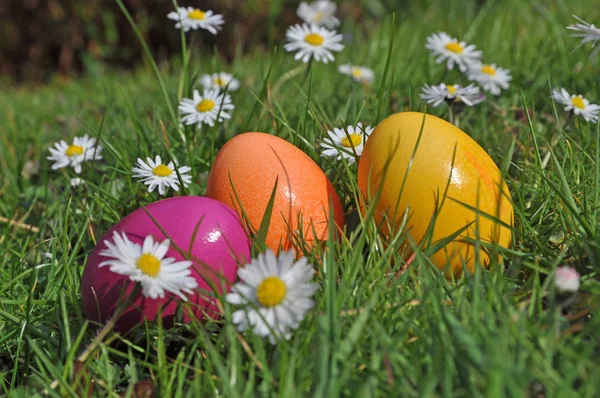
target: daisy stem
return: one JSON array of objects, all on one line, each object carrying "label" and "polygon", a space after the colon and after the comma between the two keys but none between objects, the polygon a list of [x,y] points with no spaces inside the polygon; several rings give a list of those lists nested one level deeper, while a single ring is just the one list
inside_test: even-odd
[{"label": "daisy stem", "polygon": [[210,150],[211,156],[211,162],[213,161],[216,156],[215,151],[215,143],[217,132],[218,127],[215,126],[215,130],[213,134],[211,136],[211,152]]},{"label": "daisy stem", "polygon": [[450,104],[448,108],[449,112],[449,122],[453,124],[455,124],[454,119],[454,109],[452,104]]},{"label": "daisy stem", "polygon": [[[216,135],[217,135],[219,131],[218,130],[220,125],[217,123],[215,123],[214,130],[215,130],[213,135],[212,133],[211,142],[211,152],[210,150],[211,158],[211,163],[214,159],[216,155],[215,152],[215,143]],[[216,118],[217,121],[219,121],[223,105],[224,104],[227,93],[227,88],[226,88],[223,94],[222,101],[220,105],[219,104],[219,109]]]},{"label": "daisy stem", "polygon": [[568,114],[567,119],[566,117],[564,124],[563,122],[562,130],[565,131],[568,126],[572,123],[573,119],[573,112],[571,111],[572,112],[568,112]]},{"label": "daisy stem", "polygon": [[[182,49],[182,71],[180,77],[179,85],[178,90],[178,102],[183,98],[183,94],[187,72],[189,59],[189,55],[187,51],[187,44],[185,34],[183,27],[180,28],[180,33]],[[177,1],[173,0],[174,9],[178,9]],[[191,53],[191,47],[190,50]]]},{"label": "daisy stem", "polygon": [[[143,48],[145,54],[153,70],[157,80],[170,116],[174,125],[175,126],[179,126],[179,120],[175,111],[176,108],[173,108],[167,88],[159,68],[138,26],[124,4],[122,0],[115,0],[118,6],[125,16],[140,42]],[[186,143],[185,135],[183,134],[183,130],[178,128],[181,137],[184,144]]]},{"label": "daisy stem", "polygon": [[307,64],[307,66],[305,74],[301,85],[305,85],[304,84],[308,77],[313,63],[313,57],[311,56]]},{"label": "daisy stem", "polygon": [[461,113],[463,110],[462,106],[463,104],[459,102],[454,101],[450,106],[452,114],[452,123],[458,128],[459,128],[460,118]]},{"label": "daisy stem", "polygon": [[[180,29],[180,34],[182,49],[182,71],[180,76],[178,89],[177,94],[178,102],[180,102],[184,95],[184,90],[186,85],[186,81],[188,70],[189,59],[191,54],[191,46],[190,51],[188,55],[186,36],[182,26]],[[185,145],[187,141],[185,134],[185,130],[178,126],[178,131],[183,144]],[[176,0],[173,0],[173,5],[176,10],[178,9],[178,5]]]}]

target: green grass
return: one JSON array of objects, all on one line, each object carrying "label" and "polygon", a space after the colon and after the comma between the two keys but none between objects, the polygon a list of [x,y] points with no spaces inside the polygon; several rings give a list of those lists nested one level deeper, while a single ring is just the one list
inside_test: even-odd
[{"label": "green grass", "polygon": [[[413,1],[381,20],[344,21],[341,31],[353,35],[334,65],[314,64],[303,83],[305,68],[282,50],[283,38],[270,50],[254,49],[226,64],[213,49],[193,47],[184,92],[190,94],[193,75],[228,70],[242,81],[242,89],[232,94],[235,107],[232,120],[214,128],[180,130],[175,119],[182,60],[158,65],[167,91],[163,93],[150,66],[125,74],[105,68],[95,69],[85,78],[38,87],[3,88],[0,99],[0,216],[21,224],[0,223],[0,394],[28,397],[54,386],[51,396],[78,396],[92,379],[95,396],[133,395],[135,383],[149,380],[159,396],[419,396],[503,396],[594,397],[600,395],[600,340],[598,264],[600,253],[600,128],[574,119],[565,125],[566,114],[549,99],[551,83],[600,103],[600,63],[588,60],[589,45],[572,52],[579,42],[565,30],[575,14],[598,25],[600,12],[595,1],[497,1],[478,6],[468,1]],[[82,366],[74,360],[97,334],[97,327],[86,322],[80,303],[80,281],[86,258],[103,232],[131,211],[160,198],[129,177],[135,158],[170,152],[193,170],[193,183],[187,190],[188,195],[203,195],[211,162],[219,148],[234,135],[247,131],[271,132],[296,144],[327,172],[348,211],[355,206],[356,168],[319,157],[318,144],[328,129],[360,121],[374,126],[386,116],[402,110],[425,110],[417,95],[423,83],[438,84],[445,66],[435,64],[424,47],[427,35],[440,29],[477,45],[487,61],[512,70],[513,80],[509,91],[461,114],[460,124],[502,167],[516,208],[513,247],[502,251],[504,262],[454,281],[447,281],[421,253],[402,276],[394,278],[402,260],[378,241],[372,220],[364,220],[352,243],[327,241],[327,254],[316,249],[309,256],[319,271],[316,305],[290,340],[273,346],[249,333],[239,334],[227,319],[201,324],[180,324],[168,331],[153,323],[124,338],[110,334],[113,344],[102,344]],[[51,171],[48,148],[56,141],[87,133],[99,137],[105,147],[103,163],[86,163],[82,174],[88,184],[76,191],[70,187],[71,170]],[[582,288],[575,302],[561,311],[550,274],[561,264],[573,265],[582,273]],[[336,71],[337,64],[348,61],[373,67],[377,75],[372,89],[364,89]],[[467,83],[455,70],[445,80]],[[429,111],[447,119],[445,107]]]}]

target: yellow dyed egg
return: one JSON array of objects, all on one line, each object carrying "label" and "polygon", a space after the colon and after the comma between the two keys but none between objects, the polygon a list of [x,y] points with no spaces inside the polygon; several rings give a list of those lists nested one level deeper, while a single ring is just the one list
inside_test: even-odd
[{"label": "yellow dyed egg", "polygon": [[[442,270],[459,276],[464,266],[472,273],[476,257],[474,239],[479,238],[481,242],[494,243],[507,248],[511,241],[511,230],[513,219],[513,206],[508,188],[497,166],[484,149],[465,133],[453,125],[435,116],[414,112],[401,112],[388,117],[378,125],[366,143],[359,163],[358,174],[358,184],[364,196],[367,206],[375,206],[374,216],[385,235],[399,229],[405,219],[410,239],[420,245],[427,238],[432,246],[463,229],[461,233],[432,256],[432,261]],[[489,265],[490,256],[483,243],[478,253],[481,264]],[[427,232],[437,207],[439,209],[432,232]],[[403,247],[408,256],[412,248],[406,241]]]}]

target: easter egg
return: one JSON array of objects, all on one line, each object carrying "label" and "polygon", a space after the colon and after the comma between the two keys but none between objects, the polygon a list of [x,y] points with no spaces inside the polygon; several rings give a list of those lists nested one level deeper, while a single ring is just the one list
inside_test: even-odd
[{"label": "easter egg", "polygon": [[[463,230],[432,256],[433,262],[449,276],[451,272],[459,276],[464,266],[472,272],[478,255],[481,264],[489,265],[490,255],[481,244],[478,254],[473,240],[478,237],[481,242],[493,243],[507,248],[511,241],[511,228],[513,220],[513,206],[508,188],[497,166],[487,153],[469,136],[453,125],[435,116],[414,112],[401,112],[388,117],[377,126],[366,143],[359,163],[358,174],[358,185],[368,205],[375,206],[374,216],[384,234],[389,234],[400,227],[406,219],[405,229],[415,244],[423,244],[425,238],[433,246]],[[411,247],[406,240],[402,248],[404,254],[411,255]],[[428,231],[437,208],[433,231]]]},{"label": "easter egg", "polygon": [[[145,238],[150,235],[158,244],[168,238],[171,243],[164,257],[182,261],[187,260],[176,248],[189,255],[193,263],[189,270],[199,286],[186,296],[190,305],[186,307],[194,314],[184,312],[184,322],[194,317],[200,320],[205,312],[217,317],[218,313],[213,301],[203,291],[213,292],[211,284],[220,292],[222,286],[234,282],[238,266],[246,264],[250,259],[250,242],[235,212],[227,206],[210,198],[195,196],[184,196],[162,200],[136,210],[118,222],[100,239],[88,258],[82,277],[82,301],[84,312],[89,320],[105,323],[115,311],[117,304],[130,297],[136,283],[127,276],[112,272],[109,265],[98,267],[101,262],[111,259],[100,253],[107,249],[106,241],[113,243],[113,232],[124,233],[130,241],[142,246]],[[118,320],[117,330],[126,331],[146,320],[151,321],[161,312],[163,324],[168,327],[172,325],[179,304],[182,300],[170,292],[165,291],[165,297],[152,299],[141,292],[132,298],[133,302]]]},{"label": "easter egg", "polygon": [[[343,209],[340,200],[328,178],[315,162],[297,147],[282,138],[259,132],[251,132],[238,135],[226,143],[219,152],[209,173],[206,195],[227,204],[236,209],[250,231],[258,231],[266,211],[275,186],[277,184],[266,241],[266,245],[276,252],[281,248],[285,250],[293,249],[298,240],[302,239],[310,248],[318,241],[327,239],[328,222],[332,217],[338,228],[342,229],[344,222]],[[330,212],[330,202],[333,208],[333,216]]]}]

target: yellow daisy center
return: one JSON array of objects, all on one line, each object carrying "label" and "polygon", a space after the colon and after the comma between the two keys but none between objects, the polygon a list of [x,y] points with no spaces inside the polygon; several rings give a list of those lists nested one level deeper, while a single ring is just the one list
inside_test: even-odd
[{"label": "yellow daisy center", "polygon": [[362,142],[362,136],[359,134],[352,133],[354,134],[349,134],[349,138],[348,136],[344,136],[341,140],[340,142],[343,147],[352,148],[350,147],[355,147],[361,144]]},{"label": "yellow daisy center", "polygon": [[257,288],[257,299],[260,304],[265,307],[273,307],[278,305],[282,303],[286,295],[286,285],[279,277],[275,276],[269,276],[264,279]]},{"label": "yellow daisy center", "polygon": [[227,84],[224,79],[218,77],[214,77],[216,78],[213,78],[213,83],[218,86],[220,87],[224,87]]},{"label": "yellow daisy center", "polygon": [[450,51],[454,53],[459,54],[463,53],[464,49],[462,45],[461,45],[457,42],[454,42],[446,44],[445,48]]},{"label": "yellow daisy center", "polygon": [[572,97],[571,100],[573,106],[578,108],[581,109],[585,109],[585,104],[582,97]]},{"label": "yellow daisy center", "polygon": [[324,16],[322,12],[318,11],[315,15],[314,18],[317,23],[320,23],[322,21],[323,17]]},{"label": "yellow daisy center", "polygon": [[207,112],[211,110],[215,107],[215,105],[214,101],[207,99],[203,99],[196,107],[197,111],[200,112]]},{"label": "yellow daisy center", "polygon": [[65,151],[65,155],[71,157],[79,155],[82,155],[84,151],[84,149],[82,146],[74,145],[70,145]]},{"label": "yellow daisy center", "polygon": [[496,74],[496,69],[490,65],[483,65],[480,71],[491,76],[497,75]]},{"label": "yellow daisy center", "polygon": [[351,73],[353,77],[357,78],[361,77],[363,73],[362,72],[360,68],[353,68],[351,72]]},{"label": "yellow daisy center", "polygon": [[455,85],[451,85],[447,86],[448,91],[450,94],[454,94],[455,93],[457,89]]},{"label": "yellow daisy center", "polygon": [[136,262],[136,266],[145,274],[149,276],[154,277],[158,274],[160,270],[161,264],[160,260],[152,254],[148,253],[145,253],[140,256]]},{"label": "yellow daisy center", "polygon": [[311,34],[306,35],[304,40],[307,43],[314,46],[318,46],[322,45],[324,41],[324,37],[318,34],[314,33],[309,33]]},{"label": "yellow daisy center", "polygon": [[163,164],[161,164],[153,168],[152,172],[155,176],[162,177],[166,177],[170,176],[173,172],[170,168]]},{"label": "yellow daisy center", "polygon": [[199,20],[203,20],[205,17],[205,12],[202,11],[198,9],[195,9],[187,14],[190,19]]}]

